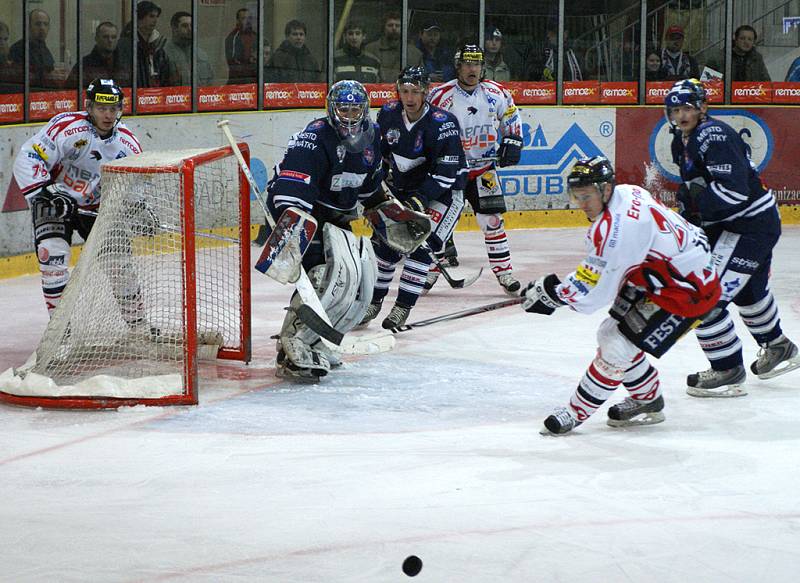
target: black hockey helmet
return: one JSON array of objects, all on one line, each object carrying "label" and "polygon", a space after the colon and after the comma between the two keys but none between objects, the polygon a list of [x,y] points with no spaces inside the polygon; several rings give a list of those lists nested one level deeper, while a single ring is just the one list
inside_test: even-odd
[{"label": "black hockey helmet", "polygon": [[124,95],[122,90],[113,79],[95,78],[88,86],[86,92],[86,100],[85,107],[90,116],[90,121],[92,116],[91,106],[96,105],[114,105],[117,109],[117,113],[115,126],[120,121],[122,114]]},{"label": "black hockey helmet", "polygon": [[675,126],[671,119],[670,112],[672,108],[688,105],[698,110],[702,111],[702,106],[708,102],[707,92],[702,82],[694,78],[677,81],[675,83],[665,97],[665,114],[667,121],[671,126]]},{"label": "black hockey helmet", "polygon": [[399,75],[396,83],[397,87],[407,84],[414,85],[420,88],[424,91],[427,91],[430,83],[430,78],[426,69],[421,66],[407,66]]},{"label": "black hockey helmet", "polygon": [[603,203],[607,202],[608,198],[604,197],[602,185],[608,182],[612,187],[612,192],[615,185],[615,175],[613,167],[608,159],[605,156],[600,155],[590,158],[582,158],[576,161],[567,177],[567,185],[570,196],[572,198],[572,189],[587,186],[594,186],[603,198]]},{"label": "black hockey helmet", "polygon": [[468,43],[463,45],[455,52],[454,63],[457,68],[460,63],[470,63],[483,65],[485,60],[483,50],[478,44]]}]

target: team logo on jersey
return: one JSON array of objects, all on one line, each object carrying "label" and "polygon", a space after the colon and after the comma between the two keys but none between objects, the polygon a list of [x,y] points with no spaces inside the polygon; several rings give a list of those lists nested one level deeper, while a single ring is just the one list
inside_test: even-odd
[{"label": "team logo on jersey", "polygon": [[82,148],[83,146],[87,145],[88,141],[85,139],[80,139],[73,144],[73,148],[78,149]]},{"label": "team logo on jersey", "polygon": [[118,154],[116,155],[115,159],[120,159],[126,157],[127,155],[125,151],[120,150]]},{"label": "team logo on jersey", "polygon": [[487,190],[491,191],[495,189],[496,183],[493,172],[485,172],[481,177],[481,182],[483,187]]},{"label": "team logo on jersey", "polygon": [[434,111],[432,114],[432,118],[436,121],[437,121],[441,122],[446,120],[447,118],[447,114],[442,111]]},{"label": "team logo on jersey", "polygon": [[340,144],[340,145],[337,146],[336,151],[337,157],[340,163],[343,162],[344,159],[346,155],[346,150],[344,146]]},{"label": "team logo on jersey", "polygon": [[478,113],[478,109],[476,107],[472,106],[468,106],[467,110],[469,115],[474,115]]},{"label": "team logo on jersey", "polygon": [[370,147],[366,147],[363,153],[363,157],[365,162],[369,167],[373,165],[375,159],[375,155],[374,150]]},{"label": "team logo on jersey", "polygon": [[92,158],[98,161],[102,160],[102,156],[99,151],[95,150],[92,150],[90,155],[91,155]]},{"label": "team logo on jersey", "polygon": [[580,281],[591,287],[595,287],[600,279],[600,274],[591,267],[585,263],[582,263],[577,269],[575,273],[575,278]]},{"label": "team logo on jersey", "polygon": [[307,130],[316,130],[324,126],[326,122],[325,121],[320,119],[315,121],[308,125]]},{"label": "team logo on jersey", "polygon": [[44,149],[41,145],[37,144],[32,144],[32,148],[38,155],[43,161],[47,161],[48,157]]},{"label": "team logo on jersey", "polygon": [[386,136],[387,141],[389,145],[394,145],[399,142],[400,134],[400,130],[396,128],[392,128],[387,131]]},{"label": "team logo on jersey", "polygon": [[418,133],[415,140],[413,150],[413,152],[418,154],[422,151],[423,147],[423,140],[422,133]]}]

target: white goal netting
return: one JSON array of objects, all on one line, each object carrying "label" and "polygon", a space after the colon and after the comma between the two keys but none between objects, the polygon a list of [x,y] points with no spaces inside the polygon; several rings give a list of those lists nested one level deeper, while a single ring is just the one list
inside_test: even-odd
[{"label": "white goal netting", "polygon": [[196,358],[249,358],[249,189],[243,189],[236,159],[227,147],[209,150],[151,152],[103,165],[101,209],[63,296],[34,354],[24,366],[0,375],[0,396],[31,398],[33,403],[60,406],[118,406],[117,400],[155,404],[196,403]]}]

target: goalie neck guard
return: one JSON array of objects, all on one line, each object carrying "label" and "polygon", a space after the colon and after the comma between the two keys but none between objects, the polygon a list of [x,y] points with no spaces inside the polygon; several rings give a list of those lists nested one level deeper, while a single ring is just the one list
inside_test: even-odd
[{"label": "goalie neck guard", "polygon": [[327,115],[329,123],[337,132],[346,150],[352,153],[361,153],[374,139],[374,128],[369,116],[369,97],[363,85],[357,81],[351,80],[343,80],[332,85],[327,95],[326,102]]}]

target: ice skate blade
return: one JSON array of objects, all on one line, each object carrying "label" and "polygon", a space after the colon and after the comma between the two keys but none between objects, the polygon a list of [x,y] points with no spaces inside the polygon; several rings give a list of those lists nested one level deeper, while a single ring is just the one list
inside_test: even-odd
[{"label": "ice skate blade", "polygon": [[607,426],[618,428],[625,427],[630,427],[652,425],[664,422],[665,420],[664,412],[655,412],[643,413],[627,420],[621,420],[607,419]]},{"label": "ice skate blade", "polygon": [[686,391],[688,395],[700,398],[732,398],[744,396],[748,394],[746,390],[740,387],[742,385],[727,385],[712,389],[704,389],[696,387],[687,387]]},{"label": "ice skate blade", "polygon": [[574,433],[574,429],[563,433],[554,433],[552,432],[544,426],[539,430],[539,434],[543,436],[561,438],[570,435]]},{"label": "ice skate blade", "polygon": [[323,375],[318,374],[311,369],[298,369],[296,370],[288,368],[282,365],[277,365],[275,372],[276,377],[289,381],[297,383],[312,384],[318,384]]},{"label": "ice skate blade", "polygon": [[771,371],[756,376],[761,380],[766,380],[780,376],[798,368],[800,368],[800,356],[781,362]]}]

